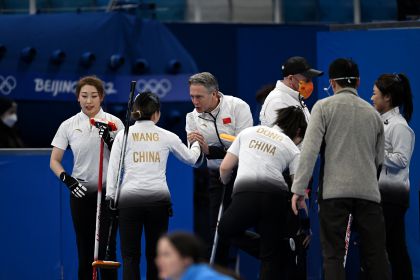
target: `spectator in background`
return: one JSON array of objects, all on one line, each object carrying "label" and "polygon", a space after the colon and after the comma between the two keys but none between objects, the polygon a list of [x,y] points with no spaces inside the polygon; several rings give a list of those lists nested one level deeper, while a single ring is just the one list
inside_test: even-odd
[{"label": "spectator in background", "polygon": [[4,97],[0,97],[0,148],[21,148],[24,146],[22,141],[18,135],[15,125],[18,120],[17,111],[17,104],[9,98]]},{"label": "spectator in background", "polygon": [[159,277],[162,279],[175,280],[233,280],[233,278],[216,271],[203,262],[205,259],[205,252],[204,247],[199,240],[192,234],[181,232],[174,232],[160,238],[158,242],[156,262],[159,272]]}]

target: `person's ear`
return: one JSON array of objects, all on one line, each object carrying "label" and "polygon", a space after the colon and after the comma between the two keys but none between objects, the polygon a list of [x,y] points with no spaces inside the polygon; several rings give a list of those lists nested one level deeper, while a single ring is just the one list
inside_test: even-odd
[{"label": "person's ear", "polygon": [[359,88],[360,84],[360,79],[359,77],[356,81],[356,89]]},{"label": "person's ear", "polygon": [[389,102],[387,103],[391,104],[391,96],[389,95],[383,95],[383,100],[384,98],[385,102]]},{"label": "person's ear", "polygon": [[334,91],[336,87],[336,81],[332,79],[328,80],[330,81],[331,87],[333,90]]}]

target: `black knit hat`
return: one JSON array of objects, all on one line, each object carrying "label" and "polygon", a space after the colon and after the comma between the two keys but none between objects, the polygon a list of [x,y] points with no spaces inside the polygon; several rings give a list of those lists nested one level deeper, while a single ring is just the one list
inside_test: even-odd
[{"label": "black knit hat", "polygon": [[300,74],[306,77],[310,78],[317,77],[323,75],[323,71],[312,69],[311,67],[304,57],[296,56],[287,59],[285,63],[282,65],[282,69],[283,77],[286,77],[290,75]]},{"label": "black knit hat", "polygon": [[1,115],[11,108],[13,105],[13,101],[10,99],[9,98],[0,96],[0,115]]}]

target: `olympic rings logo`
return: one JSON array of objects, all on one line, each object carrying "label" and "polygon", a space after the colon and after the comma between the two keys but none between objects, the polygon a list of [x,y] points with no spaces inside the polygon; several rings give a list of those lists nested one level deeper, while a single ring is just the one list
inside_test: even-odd
[{"label": "olympic rings logo", "polygon": [[10,76],[4,77],[0,75],[0,92],[4,95],[9,95],[17,85],[16,79],[12,76]]},{"label": "olympic rings logo", "polygon": [[142,92],[146,91],[150,91],[155,94],[159,96],[159,98],[163,98],[164,97],[169,93],[172,88],[172,84],[170,80],[169,80],[165,78],[160,80],[156,79],[152,79],[148,80],[141,79],[137,81],[137,90],[138,90]]}]

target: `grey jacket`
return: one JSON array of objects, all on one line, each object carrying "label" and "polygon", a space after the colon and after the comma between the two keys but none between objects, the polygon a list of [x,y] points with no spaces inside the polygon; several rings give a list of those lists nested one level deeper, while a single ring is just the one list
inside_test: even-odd
[{"label": "grey jacket", "polygon": [[378,167],[383,163],[384,155],[384,131],[383,124],[378,113],[369,103],[358,97],[356,89],[344,88],[332,96],[319,101],[314,105],[304,140],[300,161],[292,188],[292,192],[300,195],[304,195],[318,155],[321,151],[320,195],[322,199],[345,198],[357,198],[376,202],[380,202],[380,195],[377,178]]}]

